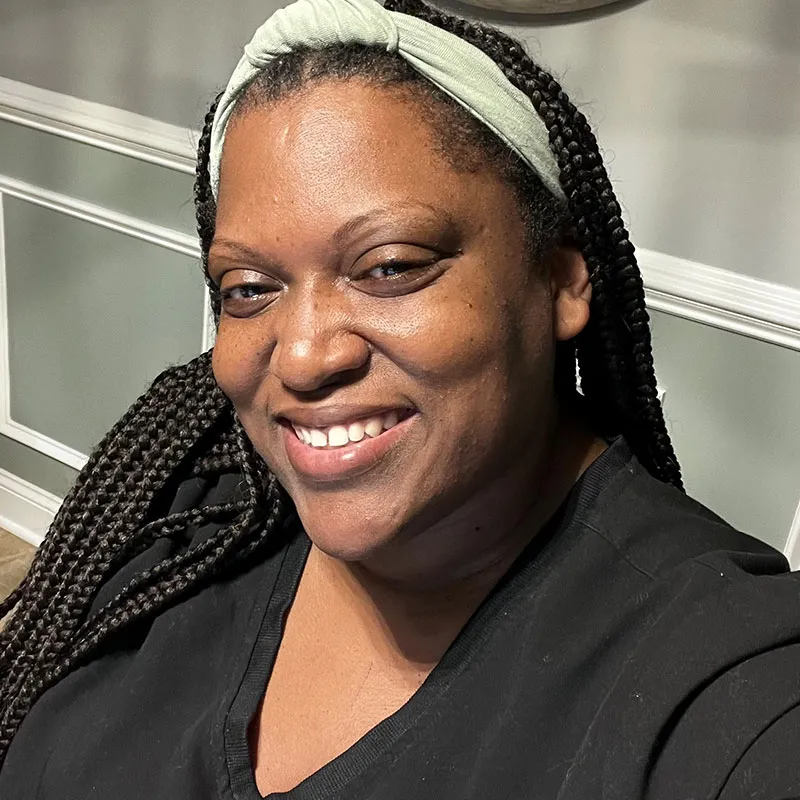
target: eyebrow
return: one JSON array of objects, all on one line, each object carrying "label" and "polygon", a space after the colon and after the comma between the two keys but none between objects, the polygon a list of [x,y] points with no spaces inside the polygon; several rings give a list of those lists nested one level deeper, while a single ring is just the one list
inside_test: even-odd
[{"label": "eyebrow", "polygon": [[[450,215],[428,204],[412,201],[401,201],[387,205],[378,207],[347,220],[336,229],[331,238],[336,248],[341,248],[346,239],[354,234],[361,228],[393,216],[399,211],[421,211],[450,227],[456,225]],[[215,236],[208,255],[212,260],[218,258],[231,259],[269,270],[281,270],[280,264],[256,249],[236,240]],[[220,249],[224,252],[215,252]]]},{"label": "eyebrow", "polygon": [[391,217],[399,211],[422,211],[429,217],[433,217],[449,226],[453,226],[454,222],[450,215],[435,207],[428,204],[415,201],[398,201],[398,202],[378,207],[349,219],[338,228],[332,237],[335,244],[340,247],[346,239],[356,233],[358,229],[372,223]]},{"label": "eyebrow", "polygon": [[[256,249],[235,240],[215,237],[209,250],[209,258],[220,258],[233,259],[257,266],[262,266],[268,268],[272,268],[276,266],[275,262]],[[214,252],[220,248],[225,252],[221,253]]]}]

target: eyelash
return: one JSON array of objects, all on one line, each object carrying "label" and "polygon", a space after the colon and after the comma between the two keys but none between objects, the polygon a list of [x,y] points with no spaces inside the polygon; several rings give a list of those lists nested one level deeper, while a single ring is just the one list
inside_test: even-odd
[{"label": "eyelash", "polygon": [[[220,290],[221,305],[224,313],[230,316],[239,318],[253,316],[268,306],[271,302],[269,295],[276,294],[279,290],[257,283],[241,283],[236,285]],[[234,296],[234,293],[240,293],[239,297]]]},{"label": "eyelash", "polygon": [[403,280],[403,276],[416,270],[421,270],[434,264],[436,260],[432,259],[422,262],[410,262],[398,260],[393,260],[385,262],[374,267],[365,274],[365,278],[372,277],[372,273],[379,270],[399,270],[399,273],[395,275],[383,275],[381,278],[392,281]]}]

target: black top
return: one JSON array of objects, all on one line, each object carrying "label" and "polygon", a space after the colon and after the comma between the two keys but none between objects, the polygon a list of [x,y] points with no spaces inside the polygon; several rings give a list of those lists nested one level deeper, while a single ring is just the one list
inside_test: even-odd
[{"label": "black top", "polygon": [[[404,800],[644,798],[784,798],[800,795],[800,582],[777,551],[734,530],[697,503],[651,478],[619,440],[589,469],[570,496],[550,534],[537,537],[479,609],[417,693],[402,708],[291,792],[270,796],[298,800]],[[36,703],[13,742],[0,775],[0,798],[63,800],[257,800],[245,732],[265,688],[310,543],[294,521],[271,553],[242,573],[211,585],[142,626],[110,641],[100,656],[56,685]],[[236,478],[225,476],[213,487],[195,479],[180,487],[173,509],[220,501],[234,490]],[[106,586],[96,604],[104,603],[133,573],[164,557],[176,545],[159,541]],[[211,534],[211,526],[194,532],[191,546]]]}]

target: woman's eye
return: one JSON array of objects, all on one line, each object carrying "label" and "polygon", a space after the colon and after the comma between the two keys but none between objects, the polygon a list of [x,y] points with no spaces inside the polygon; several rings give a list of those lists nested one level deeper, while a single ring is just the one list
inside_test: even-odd
[{"label": "woman's eye", "polygon": [[225,299],[241,300],[242,299],[250,299],[261,295],[264,291],[263,287],[255,286],[238,286],[231,289],[224,290],[222,294]]},{"label": "woman's eye", "polygon": [[381,264],[373,268],[367,273],[368,277],[375,279],[396,279],[404,276],[410,278],[409,273],[423,269],[433,263],[432,261],[421,264],[408,262],[396,261]]},{"label": "woman's eye", "polygon": [[230,316],[239,317],[247,317],[258,313],[265,308],[275,299],[279,290],[273,287],[260,284],[240,284],[220,289],[220,293],[223,311]]},{"label": "woman's eye", "polygon": [[351,272],[350,279],[357,288],[369,294],[384,296],[395,296],[409,293],[425,287],[441,275],[444,270],[444,255],[420,248],[406,246],[396,254],[390,251],[400,248],[385,248],[383,254],[379,249],[365,255]]}]

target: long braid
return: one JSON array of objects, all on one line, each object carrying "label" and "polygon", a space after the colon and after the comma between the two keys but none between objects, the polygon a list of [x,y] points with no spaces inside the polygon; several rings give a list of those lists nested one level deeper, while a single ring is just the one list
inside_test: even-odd
[{"label": "long braid", "polygon": [[510,82],[528,96],[547,126],[552,148],[561,170],[561,180],[582,251],[592,278],[593,296],[590,324],[578,339],[577,353],[584,393],[597,416],[611,431],[624,433],[637,456],[655,476],[682,489],[680,469],[665,424],[662,407],[657,395],[649,325],[642,279],[620,209],[592,131],[584,115],[572,103],[554,77],[534,63],[520,43],[499,30],[462,20],[430,7],[419,0],[388,0],[386,8],[413,15],[455,34],[483,51],[498,64]]},{"label": "long braid", "polygon": [[[0,618],[4,617],[21,599],[24,589],[31,584],[36,584],[39,588],[38,595],[45,596],[49,584],[47,574],[57,554],[69,549],[70,542],[66,540],[66,532],[71,530],[73,522],[72,516],[77,508],[81,508],[80,504],[67,502],[70,498],[85,499],[82,494],[89,475],[103,471],[104,464],[113,463],[113,451],[110,445],[144,412],[147,402],[144,395],[138,399],[108,433],[98,445],[74,483],[68,497],[58,510],[50,529],[50,533],[38,549],[30,570],[21,584],[0,606]],[[0,669],[4,666],[0,655]],[[5,628],[15,627],[16,623]],[[44,584],[39,583],[44,577]],[[14,619],[19,621],[19,615]]]},{"label": "long braid", "polygon": [[[16,611],[0,635],[0,763],[21,721],[40,694],[88,657],[107,637],[135,620],[148,619],[181,596],[244,560],[270,541],[287,508],[277,484],[235,420],[232,407],[213,380],[209,353],[188,364],[162,373],[143,396],[136,401],[95,450],[60,509],[23,583],[0,607],[3,615]],[[114,570],[159,538],[178,536],[190,527],[211,521],[229,523],[201,544],[165,560],[137,576],[89,620],[88,611],[100,587]],[[241,471],[246,491],[240,501],[153,518],[154,513],[178,475],[213,475],[234,470]],[[208,145],[216,101],[207,115],[199,147],[195,198],[204,265],[213,232],[215,210],[208,179]],[[219,312],[219,297],[212,285],[211,294],[215,314]]]},{"label": "long braid", "polygon": [[[212,378],[209,353],[185,366],[168,370],[114,427],[90,460],[60,510],[28,576],[8,606],[16,608],[0,638],[0,753],[3,757],[21,721],[40,694],[92,654],[93,650],[115,631],[136,620],[145,619],[239,561],[238,550],[250,554],[270,540],[286,507],[277,485],[233,418],[232,408]],[[238,502],[151,518],[165,491],[183,471],[189,474],[209,457],[217,465],[242,470],[246,492]],[[119,594],[88,620],[88,610],[102,583],[117,566],[157,538],[179,534],[188,528],[211,520],[230,523],[200,545],[165,560],[133,578]]]},{"label": "long braid", "polygon": [[[102,535],[111,541],[119,529],[128,522],[132,493],[136,491],[137,477],[141,478],[145,461],[141,456],[142,449],[159,447],[159,429],[165,418],[163,408],[180,402],[185,382],[176,378],[170,381],[156,380],[149,394],[150,403],[137,401],[132,409],[135,413],[125,415],[106,438],[84,469],[53,523],[51,530],[34,563],[32,578],[39,574],[37,567],[47,566],[41,577],[38,596],[48,600],[48,608],[37,607],[33,625],[37,630],[49,628],[51,612],[61,611],[52,594],[54,583],[66,577],[64,571],[67,559],[73,566],[82,564],[84,555],[94,549],[96,537]],[[26,618],[16,615],[7,631],[10,640],[1,655],[4,659],[19,637],[31,634],[31,627],[25,627]],[[106,530],[106,520],[114,520],[110,530]],[[89,475],[97,475],[97,480],[86,480]]]},{"label": "long braid", "polygon": [[221,299],[218,287],[210,277],[208,271],[208,253],[214,236],[216,212],[216,205],[211,187],[209,169],[211,132],[215,113],[223,93],[216,96],[205,116],[201,136],[199,140],[194,196],[198,234],[201,242],[202,266],[215,319],[218,322],[221,306]]}]

